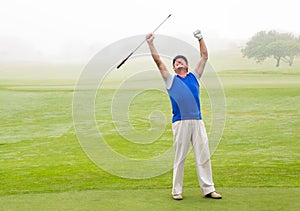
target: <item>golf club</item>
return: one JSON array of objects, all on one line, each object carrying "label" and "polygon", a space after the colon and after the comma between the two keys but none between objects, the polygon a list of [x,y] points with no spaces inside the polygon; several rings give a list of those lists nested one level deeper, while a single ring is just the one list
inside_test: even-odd
[{"label": "golf club", "polygon": [[[147,39],[143,40],[143,42],[142,42],[128,55],[117,67],[118,70],[132,55],[139,47],[140,49],[140,46],[142,46],[146,40]],[[161,22],[153,31],[153,33],[168,19],[171,15],[172,14],[168,15],[168,17]]]}]

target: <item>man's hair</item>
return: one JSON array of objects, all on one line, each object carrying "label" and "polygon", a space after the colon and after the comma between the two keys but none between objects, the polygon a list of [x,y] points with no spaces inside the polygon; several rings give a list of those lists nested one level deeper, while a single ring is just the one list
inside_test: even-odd
[{"label": "man's hair", "polygon": [[186,57],[182,55],[178,55],[174,57],[173,62],[173,66],[174,68],[175,61],[180,58],[184,60],[188,66],[188,61]]}]

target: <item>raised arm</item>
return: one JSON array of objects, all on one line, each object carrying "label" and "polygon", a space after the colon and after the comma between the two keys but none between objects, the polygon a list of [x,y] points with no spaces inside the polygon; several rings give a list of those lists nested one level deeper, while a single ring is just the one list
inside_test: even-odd
[{"label": "raised arm", "polygon": [[158,53],[158,52],[155,47],[153,42],[154,38],[154,34],[152,33],[150,33],[146,35],[146,39],[151,53],[151,55],[157,66],[163,78],[163,79],[167,79],[168,75],[170,74],[165,65],[161,59]]},{"label": "raised arm", "polygon": [[196,68],[196,70],[199,75],[199,77],[201,77],[203,73],[206,63],[208,59],[208,53],[206,45],[204,41],[200,30],[198,30],[194,32],[195,39],[196,38],[197,38],[199,43],[200,51],[200,60],[197,65]]}]

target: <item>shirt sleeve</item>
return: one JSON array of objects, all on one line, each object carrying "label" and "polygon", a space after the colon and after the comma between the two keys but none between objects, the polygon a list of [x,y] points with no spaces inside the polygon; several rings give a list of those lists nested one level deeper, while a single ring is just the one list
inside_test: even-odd
[{"label": "shirt sleeve", "polygon": [[195,68],[194,70],[190,72],[198,79],[199,80],[200,80],[200,76],[201,77]]},{"label": "shirt sleeve", "polygon": [[164,80],[165,84],[167,89],[170,89],[172,85],[175,75],[170,73],[169,73],[167,78],[165,79]]}]

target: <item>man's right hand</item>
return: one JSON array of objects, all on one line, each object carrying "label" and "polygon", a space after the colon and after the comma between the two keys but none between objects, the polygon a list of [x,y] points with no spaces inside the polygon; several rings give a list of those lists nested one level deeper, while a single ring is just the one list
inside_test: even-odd
[{"label": "man's right hand", "polygon": [[154,34],[152,33],[150,33],[146,35],[146,40],[148,44],[152,44],[154,39]]}]

